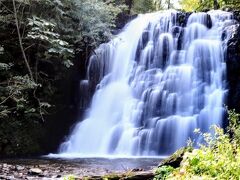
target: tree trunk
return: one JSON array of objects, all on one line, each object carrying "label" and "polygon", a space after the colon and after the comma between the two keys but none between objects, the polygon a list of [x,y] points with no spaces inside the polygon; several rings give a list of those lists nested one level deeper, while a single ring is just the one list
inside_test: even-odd
[{"label": "tree trunk", "polygon": [[13,10],[15,20],[15,24],[16,24],[17,31],[19,42],[20,47],[23,57],[26,67],[29,73],[30,78],[33,82],[34,81],[33,74],[31,70],[31,68],[27,59],[23,46],[22,38],[20,32],[19,23],[17,15],[17,10],[15,0],[12,0],[13,6],[13,8],[14,12]]},{"label": "tree trunk", "polygon": [[125,3],[128,7],[128,12],[130,15],[132,7],[134,2],[132,1],[134,0],[125,0]]},{"label": "tree trunk", "polygon": [[167,9],[170,9],[171,4],[171,0],[168,0],[167,3]]},{"label": "tree trunk", "polygon": [[217,0],[214,0],[214,5],[213,3],[214,7],[215,11],[217,9],[219,9],[219,4]]}]

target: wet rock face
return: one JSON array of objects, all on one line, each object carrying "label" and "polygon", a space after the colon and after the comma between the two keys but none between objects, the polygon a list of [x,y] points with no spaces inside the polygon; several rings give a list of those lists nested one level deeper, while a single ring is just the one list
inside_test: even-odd
[{"label": "wet rock face", "polygon": [[226,55],[227,69],[227,81],[229,92],[228,91],[227,104],[230,110],[231,109],[236,109],[237,112],[240,112],[240,26],[238,25],[233,25],[228,27],[228,31],[229,29],[232,33],[232,36],[228,42]]},{"label": "wet rock face", "polygon": [[190,12],[184,13],[186,12],[178,12],[177,15],[177,20],[176,18],[177,26],[185,27],[187,25],[187,21],[189,17],[192,13]]},{"label": "wet rock face", "polygon": [[137,14],[131,15],[126,12],[123,12],[119,14],[118,15],[116,19],[116,24],[115,22],[116,27],[114,31],[113,30],[113,34],[118,34],[126,24],[132,20],[137,17]]},{"label": "wet rock face", "polygon": [[207,13],[206,22],[205,23],[208,28],[211,28],[212,27],[212,23],[211,16],[208,14]]},{"label": "wet rock face", "polygon": [[238,21],[239,23],[240,21],[240,11],[233,11],[233,15],[234,19]]}]

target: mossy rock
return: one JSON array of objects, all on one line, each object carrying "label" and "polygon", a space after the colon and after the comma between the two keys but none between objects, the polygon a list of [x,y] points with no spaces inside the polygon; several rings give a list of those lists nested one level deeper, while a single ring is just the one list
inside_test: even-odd
[{"label": "mossy rock", "polygon": [[182,162],[184,154],[187,152],[191,151],[190,149],[185,147],[186,148],[182,148],[178,150],[172,155],[168,158],[162,161],[158,166],[158,167],[165,166],[170,166],[174,168],[176,168],[180,167],[180,163]]},{"label": "mossy rock", "polygon": [[87,180],[152,180],[154,177],[154,173],[152,171],[148,171],[134,172],[130,171],[122,174],[108,174],[103,176],[99,176],[85,177],[82,179]]}]

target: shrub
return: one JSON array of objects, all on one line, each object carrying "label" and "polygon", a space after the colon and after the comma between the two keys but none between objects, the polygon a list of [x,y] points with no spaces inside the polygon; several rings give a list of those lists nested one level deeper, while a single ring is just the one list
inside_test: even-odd
[{"label": "shrub", "polygon": [[154,180],[163,180],[165,179],[173,172],[174,168],[170,166],[162,166],[158,168],[157,169],[155,172],[156,175],[155,176]]}]

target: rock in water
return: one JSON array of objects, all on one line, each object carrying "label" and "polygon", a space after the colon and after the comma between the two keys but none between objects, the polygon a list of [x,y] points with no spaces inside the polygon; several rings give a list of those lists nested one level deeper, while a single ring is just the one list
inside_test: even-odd
[{"label": "rock in water", "polygon": [[31,168],[28,172],[29,175],[41,175],[43,172],[41,169],[37,168]]},{"label": "rock in water", "polygon": [[25,169],[25,167],[18,165],[14,168],[18,171],[21,171]]}]

